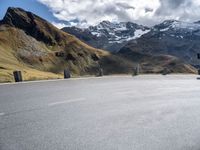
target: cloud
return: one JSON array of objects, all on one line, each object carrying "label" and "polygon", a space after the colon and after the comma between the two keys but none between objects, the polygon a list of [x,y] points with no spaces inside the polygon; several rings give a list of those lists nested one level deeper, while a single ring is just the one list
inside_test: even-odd
[{"label": "cloud", "polygon": [[162,19],[174,19],[186,21],[193,21],[200,20],[200,15],[199,17],[200,11],[200,1],[198,0],[160,0],[160,4],[161,4],[159,8],[157,9],[155,13],[155,17],[158,17]]},{"label": "cloud", "polygon": [[61,29],[61,28],[69,26],[68,24],[62,23],[52,22],[53,25],[58,28]]},{"label": "cloud", "polygon": [[121,22],[126,21],[130,21],[146,25],[153,25],[167,19],[179,19],[185,21],[193,21],[200,20],[199,13],[200,15],[200,0],[130,0],[87,0],[55,0],[41,0],[37,0],[41,3],[47,6],[52,12],[55,17],[61,21],[78,20],[73,25],[85,27],[89,25],[95,25],[104,20]]},{"label": "cloud", "polygon": [[145,8],[145,13],[152,12],[153,12],[153,9],[151,8]]},{"label": "cloud", "polygon": [[122,3],[123,2],[120,2],[116,3],[116,5],[125,9],[133,9],[134,11],[135,7],[131,6],[124,2]]}]

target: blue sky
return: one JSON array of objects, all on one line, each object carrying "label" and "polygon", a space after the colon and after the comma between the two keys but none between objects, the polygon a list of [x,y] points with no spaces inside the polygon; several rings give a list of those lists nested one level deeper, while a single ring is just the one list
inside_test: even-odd
[{"label": "blue sky", "polygon": [[73,26],[87,27],[90,25],[95,25],[99,23],[104,20],[114,22],[125,22],[129,21],[140,24],[150,26],[160,23],[165,20],[173,19],[178,20],[189,22],[200,21],[200,0],[0,0],[0,18],[2,19],[6,11],[9,6],[20,7],[24,9],[32,12],[47,20],[52,23],[59,28],[63,27],[70,24]]},{"label": "blue sky", "polygon": [[55,22],[59,20],[53,16],[52,13],[48,7],[42,4],[35,0],[0,0],[0,18],[1,20],[4,16],[8,7],[19,7],[32,12],[51,22]]}]

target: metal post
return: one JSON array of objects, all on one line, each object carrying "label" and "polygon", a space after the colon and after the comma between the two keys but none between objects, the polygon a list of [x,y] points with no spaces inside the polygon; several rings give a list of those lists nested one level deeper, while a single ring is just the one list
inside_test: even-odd
[{"label": "metal post", "polygon": [[[197,53],[197,59],[200,59],[200,53]],[[198,75],[200,75],[200,70],[198,66]]]},{"label": "metal post", "polygon": [[197,53],[197,59],[200,59],[200,53]]},{"label": "metal post", "polygon": [[99,70],[99,76],[103,76],[103,69],[101,67]]},{"label": "metal post", "polygon": [[72,78],[71,77],[71,75],[69,70],[67,69],[65,69],[64,72],[64,79]]},{"label": "metal post", "polygon": [[136,71],[138,76],[140,73],[140,65],[138,63],[137,68],[137,70]]},{"label": "metal post", "polygon": [[200,69],[198,69],[198,75],[200,75]]},{"label": "metal post", "polygon": [[22,76],[22,75],[21,71],[14,71],[13,73],[15,81],[16,82],[22,82],[23,81]]},{"label": "metal post", "polygon": [[140,71],[140,65],[138,63],[137,65],[133,70],[133,76],[135,76],[139,75]]},{"label": "metal post", "polygon": [[169,70],[166,68],[164,68],[162,72],[162,75],[166,75],[169,74]]}]

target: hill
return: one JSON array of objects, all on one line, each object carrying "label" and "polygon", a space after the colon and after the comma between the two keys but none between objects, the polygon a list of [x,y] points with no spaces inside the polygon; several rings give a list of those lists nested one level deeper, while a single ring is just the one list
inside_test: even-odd
[{"label": "hill", "polygon": [[[104,51],[93,48],[85,44],[77,39],[73,36],[62,31],[58,29],[49,23],[45,20],[36,15],[26,11],[20,8],[8,8],[7,12],[5,16],[1,22],[0,29],[0,44],[1,52],[0,50],[1,64],[0,63],[1,70],[1,74],[9,74],[9,80],[11,80],[11,74],[14,69],[27,70],[22,72],[31,76],[32,73],[29,73],[29,69],[33,70],[37,72],[39,78],[47,77],[45,78],[50,78],[54,77],[57,78],[59,74],[63,72],[64,68],[69,68],[74,75],[80,75],[87,74],[87,70],[91,67],[97,66],[97,58],[105,56],[109,54]],[[57,53],[61,54],[60,56],[56,56]],[[43,76],[39,74],[46,74]],[[16,65],[18,66],[16,69]]]}]

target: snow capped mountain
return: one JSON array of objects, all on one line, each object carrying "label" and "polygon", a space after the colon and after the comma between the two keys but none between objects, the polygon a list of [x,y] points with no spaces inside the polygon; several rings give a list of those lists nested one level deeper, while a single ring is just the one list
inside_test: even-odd
[{"label": "snow capped mountain", "polygon": [[92,46],[98,48],[104,49],[109,51],[116,52],[128,42],[131,40],[139,38],[150,31],[150,28],[144,26],[129,22],[112,23],[108,21],[104,21],[95,26],[90,26],[89,28],[85,29],[81,29],[74,27],[68,27],[61,29],[64,31],[74,35],[83,41]]},{"label": "snow capped mountain", "polygon": [[81,40],[86,43],[94,47],[107,50],[114,52],[118,52],[122,53],[124,52],[131,51],[138,52],[150,55],[161,55],[163,54],[168,55],[172,55],[182,59],[184,61],[196,66],[199,62],[196,57],[197,53],[200,53],[200,22],[191,23],[174,20],[167,20],[151,28],[129,22],[125,22],[115,23],[107,21],[102,22],[96,26],[91,26],[86,29],[79,29],[75,27],[65,28],[63,30],[69,33],[74,35]]},{"label": "snow capped mountain", "polygon": [[123,47],[120,51],[122,53],[128,50],[131,51],[135,51],[146,54],[150,54],[159,55],[163,54],[172,55],[182,59],[184,61],[196,66],[200,63],[197,59],[197,53],[200,53],[200,23],[196,22],[197,23],[191,23],[174,20],[167,20],[162,23],[155,26],[146,34],[139,38],[134,41],[129,41],[127,45]]},{"label": "snow capped mountain", "polygon": [[164,29],[179,30],[183,30],[192,31],[200,29],[200,24],[195,23],[191,23],[185,22],[174,20],[167,20],[162,23],[162,24],[155,26],[155,28],[158,27],[162,27],[160,28],[165,27],[167,27]]},{"label": "snow capped mountain", "polygon": [[138,38],[150,31],[148,27],[143,26],[139,25],[129,22],[112,23],[108,21],[104,21],[97,25],[98,26],[93,26],[89,27],[89,29],[93,35],[97,36],[98,37],[103,36],[108,38],[109,43],[121,43],[126,42],[130,40]]},{"label": "snow capped mountain", "polygon": [[175,38],[178,39],[184,39],[193,40],[197,38],[200,40],[200,24],[198,23],[193,23],[185,22],[174,20],[167,20],[162,23],[153,27],[150,33],[152,35],[159,35],[159,38],[162,39],[164,37],[170,36]]}]

